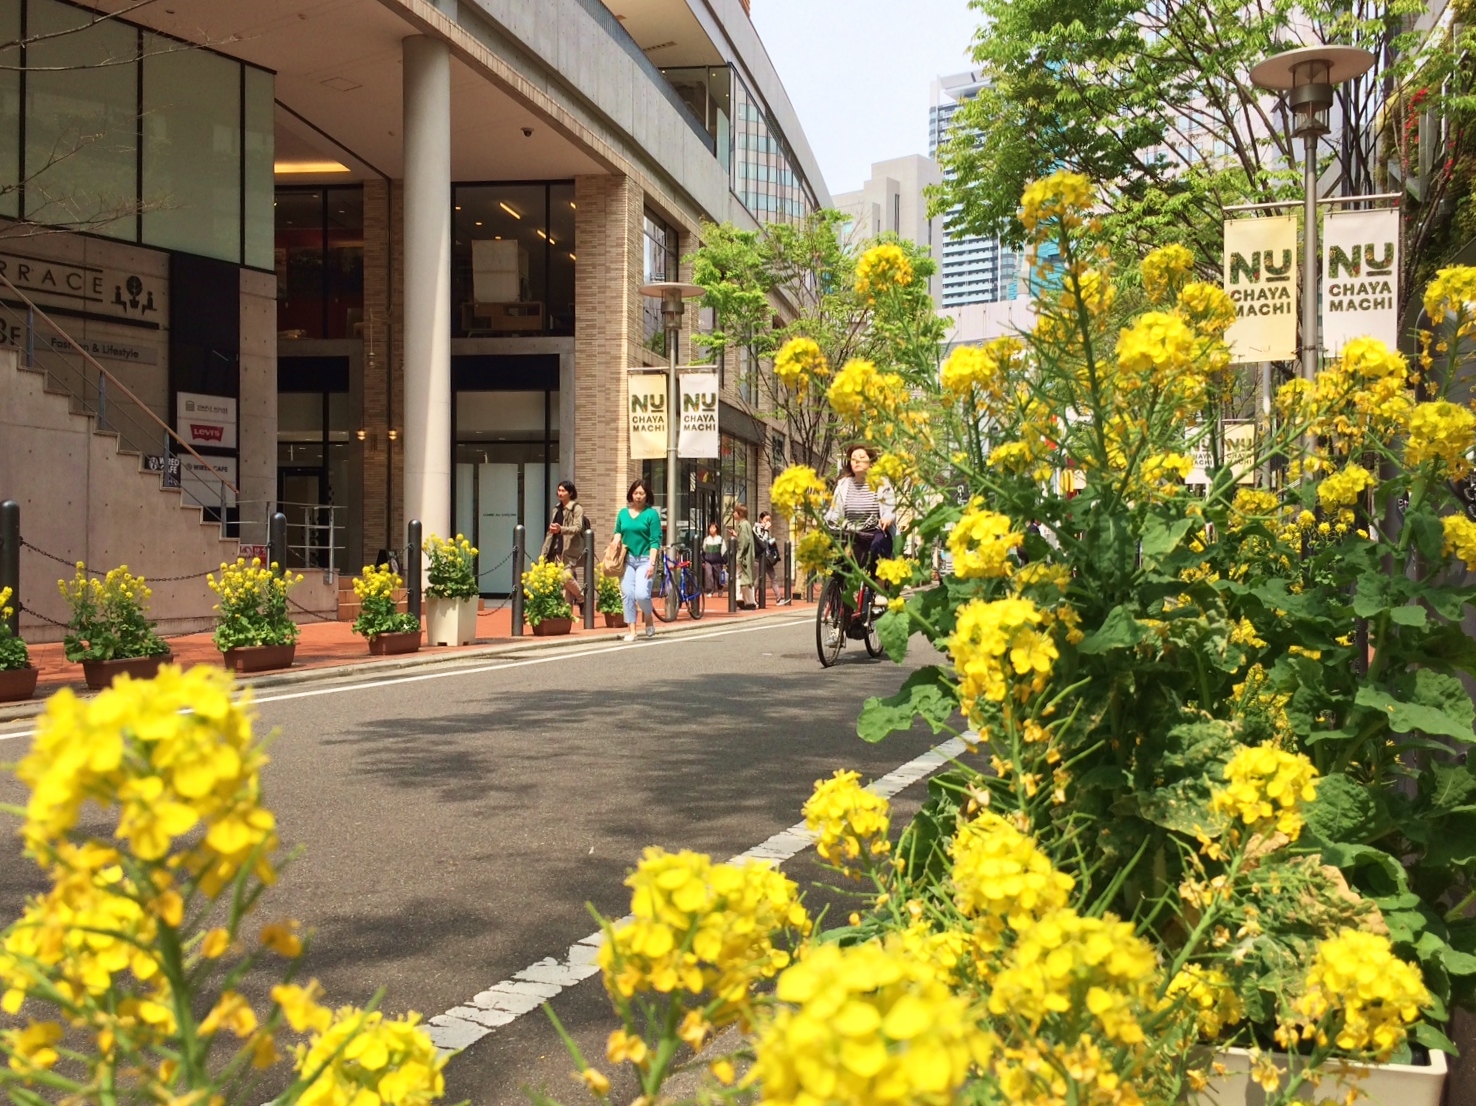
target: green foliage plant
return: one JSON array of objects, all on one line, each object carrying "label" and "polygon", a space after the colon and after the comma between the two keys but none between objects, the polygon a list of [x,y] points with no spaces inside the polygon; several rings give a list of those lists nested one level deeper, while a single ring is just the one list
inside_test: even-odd
[{"label": "green foliage plant", "polygon": [[463,535],[459,534],[453,539],[443,539],[433,534],[422,544],[429,561],[425,593],[428,597],[451,599],[473,598],[479,594],[476,573],[476,560],[478,552]]},{"label": "green foliage plant", "polygon": [[216,626],[213,639],[221,653],[236,648],[292,645],[298,640],[299,629],[291,617],[288,607],[288,594],[291,588],[302,582],[304,576],[284,571],[275,563],[265,566],[258,557],[249,562],[239,557],[234,563],[221,563],[218,580],[214,573],[207,576],[207,584],[218,596]]},{"label": "green foliage plant", "polygon": [[72,662],[136,658],[165,655],[170,648],[157,634],[144,609],[152,593],[143,578],[132,575],[125,565],[112,569],[100,580],[89,576],[84,562],[78,562],[73,580],[58,580],[58,588],[71,610],[64,646],[65,656]]},{"label": "green foliage plant", "polygon": [[403,588],[403,579],[387,567],[366,566],[354,581],[354,590],[360,601],[360,612],[352,625],[352,632],[371,640],[383,634],[417,632],[421,629],[419,619],[411,613],[398,610],[397,592]]},{"label": "green foliage plant", "polygon": [[8,605],[13,593],[11,588],[0,589],[0,671],[17,670],[29,666],[29,653],[24,641],[10,632],[9,619],[15,611]]}]

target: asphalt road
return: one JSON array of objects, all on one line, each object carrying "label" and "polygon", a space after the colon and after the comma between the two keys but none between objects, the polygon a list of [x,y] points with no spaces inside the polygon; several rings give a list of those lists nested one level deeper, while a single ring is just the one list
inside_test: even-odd
[{"label": "asphalt road", "polygon": [[[382,986],[387,1010],[439,1014],[545,957],[559,957],[595,928],[585,903],[617,918],[629,908],[622,881],[646,844],[698,850],[726,860],[794,824],[815,780],[845,766],[875,779],[939,742],[923,728],[871,747],[855,736],[855,717],[865,696],[890,693],[929,652],[917,638],[907,665],[868,660],[858,646],[827,672],[815,661],[813,621],[804,619],[556,653],[474,673],[443,669],[342,690],[327,684],[261,694],[260,725],[280,730],[264,782],[283,842],[303,850],[261,910],[262,921],[285,915],[301,919],[313,934],[304,974],[321,979],[331,1001],[363,1003]],[[545,1016],[536,1010],[496,1030],[454,1058],[448,1068],[448,1101],[490,1106],[527,1102],[524,1087],[539,1088],[568,1103],[589,1102]],[[603,1059],[603,1039],[614,1023],[597,975],[561,993],[551,1005],[592,1057]],[[40,887],[33,868],[7,843],[0,866],[0,917],[14,917],[23,895]],[[809,850],[785,866],[801,882],[817,873]],[[22,791],[8,773],[0,783],[0,802],[19,802]],[[924,789],[919,783],[898,798],[899,815],[906,815]],[[0,760],[18,759],[25,740],[0,742]]]}]

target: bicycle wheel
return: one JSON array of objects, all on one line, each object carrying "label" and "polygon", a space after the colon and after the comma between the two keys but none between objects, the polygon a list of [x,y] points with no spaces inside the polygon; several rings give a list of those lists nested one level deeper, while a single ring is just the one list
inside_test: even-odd
[{"label": "bicycle wheel", "polygon": [[655,617],[662,622],[671,622],[674,615],[668,611],[667,595],[670,588],[674,586],[669,568],[660,574],[653,575],[652,584],[652,601]]},{"label": "bicycle wheel", "polygon": [[844,607],[844,594],[841,582],[833,577],[824,586],[817,609],[816,622],[816,644],[820,663],[827,668],[835,664],[845,644]]},{"label": "bicycle wheel", "polygon": [[691,568],[683,568],[682,573],[682,585],[683,591],[686,596],[686,603],[690,617],[694,620],[699,620],[704,614],[704,596],[698,578]]},{"label": "bicycle wheel", "polygon": [[875,624],[875,612],[868,609],[876,602],[875,593],[869,587],[864,590],[862,598],[865,605],[862,609],[867,609],[870,621],[867,626],[864,641],[868,655],[873,658],[880,658],[884,652]]}]

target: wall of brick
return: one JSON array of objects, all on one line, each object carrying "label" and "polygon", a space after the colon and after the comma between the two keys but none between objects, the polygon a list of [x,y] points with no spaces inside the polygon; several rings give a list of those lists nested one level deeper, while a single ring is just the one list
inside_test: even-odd
[{"label": "wall of brick", "polygon": [[365,228],[364,291],[363,424],[368,433],[364,447],[363,563],[372,563],[379,548],[397,548],[405,542],[403,510],[403,454],[400,441],[390,442],[388,430],[403,431],[403,342],[399,316],[403,285],[403,204],[401,182],[376,179],[364,182],[364,216]]}]

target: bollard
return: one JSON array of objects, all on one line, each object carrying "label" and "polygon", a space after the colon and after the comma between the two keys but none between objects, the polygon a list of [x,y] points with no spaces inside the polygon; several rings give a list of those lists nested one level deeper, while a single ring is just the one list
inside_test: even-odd
[{"label": "bollard", "polygon": [[737,547],[735,538],[729,548],[728,557],[728,613],[736,613],[738,592],[737,575]]},{"label": "bollard", "polygon": [[782,598],[786,603],[793,600],[792,551],[792,543],[787,540],[784,544],[783,565],[783,591]]},{"label": "bollard", "polygon": [[7,500],[0,504],[0,591],[10,587],[11,594],[6,604],[12,611],[6,621],[13,636],[19,636],[19,614],[21,606],[20,571],[20,506],[15,500]]},{"label": "bollard", "polygon": [[408,612],[419,619],[422,613],[422,573],[423,569],[422,540],[422,522],[416,518],[407,523],[407,557],[404,574],[406,581],[408,605]]},{"label": "bollard", "polygon": [[514,546],[512,556],[512,583],[513,587],[511,615],[513,636],[523,636],[524,599],[521,578],[524,571],[526,531],[525,525],[519,524],[514,527]]},{"label": "bollard", "polygon": [[268,539],[268,565],[276,565],[278,571],[285,573],[286,569],[287,519],[284,513],[277,511],[270,515]]},{"label": "bollard", "polygon": [[597,588],[597,575],[593,549],[594,540],[592,528],[587,521],[584,530],[584,606],[583,617],[585,629],[593,629],[595,625]]}]

